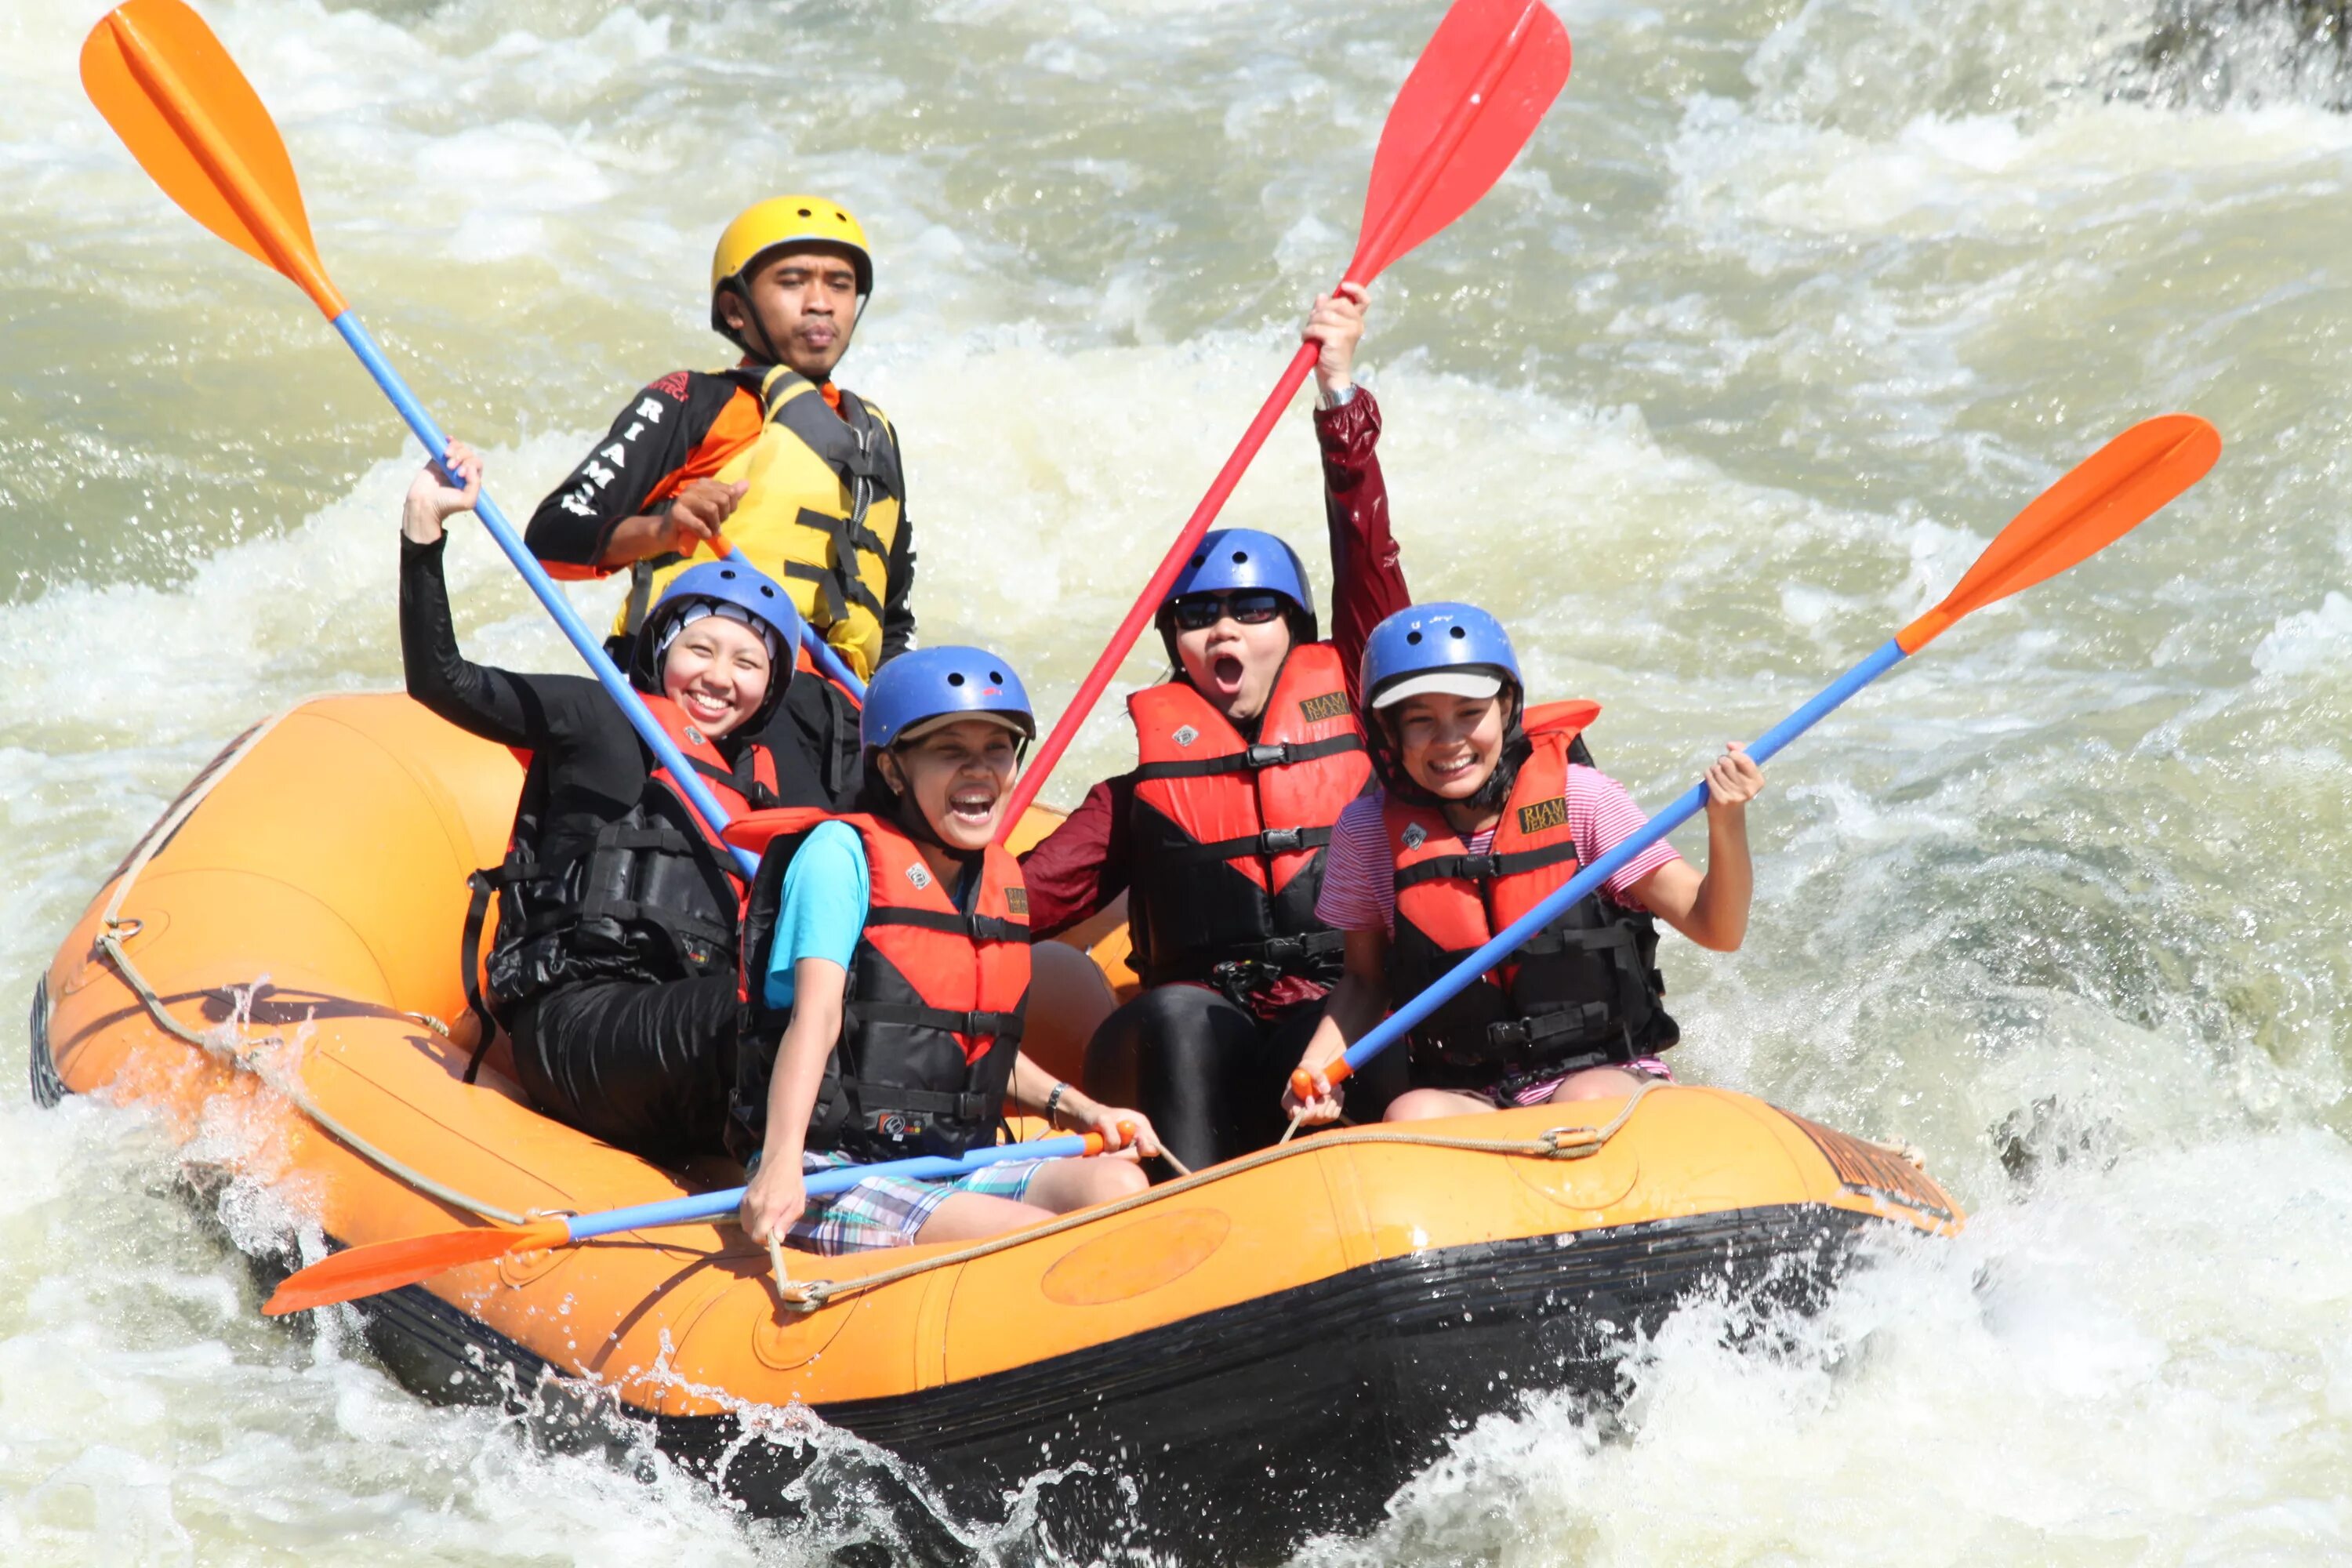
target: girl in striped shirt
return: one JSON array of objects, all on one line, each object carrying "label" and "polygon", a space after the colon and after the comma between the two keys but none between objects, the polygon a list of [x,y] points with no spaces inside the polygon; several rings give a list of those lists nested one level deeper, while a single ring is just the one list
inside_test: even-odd
[{"label": "girl in striped shirt", "polygon": [[[1345,971],[1301,1059],[1316,1091],[1302,1106],[1287,1093],[1284,1108],[1317,1123],[1340,1115],[1342,1093],[1320,1071],[1387,1014],[1647,821],[1622,786],[1591,765],[1577,733],[1599,710],[1588,702],[1525,709],[1517,655],[1495,617],[1466,604],[1433,604],[1397,613],[1373,631],[1364,656],[1361,688],[1379,788],[1348,805],[1336,824],[1316,914],[1345,935]],[[1745,808],[1764,786],[1761,771],[1735,742],[1707,767],[1708,870],[1703,877],[1663,840],[1644,850],[1508,959],[1431,1015],[1410,1041],[1412,1088],[1391,1102],[1386,1120],[1412,1120],[1567,1100],[1621,1097],[1666,1070],[1655,1057],[1677,1037],[1654,963],[1655,916],[1702,946],[1728,952],[1742,943],[1753,889]]]}]

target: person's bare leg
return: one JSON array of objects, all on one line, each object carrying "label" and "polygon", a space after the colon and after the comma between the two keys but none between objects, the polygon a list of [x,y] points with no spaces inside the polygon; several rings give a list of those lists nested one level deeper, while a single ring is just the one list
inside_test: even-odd
[{"label": "person's bare leg", "polygon": [[1586,1069],[1570,1075],[1561,1081],[1542,1103],[1626,1098],[1637,1091],[1649,1079],[1648,1075],[1617,1067],[1601,1067]]},{"label": "person's bare leg", "polygon": [[1423,1089],[1409,1090],[1398,1096],[1390,1105],[1383,1118],[1388,1122],[1492,1112],[1496,1108],[1483,1097],[1448,1090]]},{"label": "person's bare leg", "polygon": [[917,1245],[982,1240],[1053,1218],[1052,1211],[1031,1204],[992,1195],[959,1192],[951,1194],[929,1216],[913,1239]]},{"label": "person's bare leg", "polygon": [[1031,1060],[1056,1078],[1083,1087],[1087,1047],[1100,1024],[1117,1006],[1117,997],[1102,972],[1083,951],[1058,941],[1034,942],[1031,950],[1032,971],[1022,1048]]},{"label": "person's bare leg", "polygon": [[1102,1156],[1055,1161],[1044,1165],[1027,1187],[1024,1203],[1058,1214],[1121,1198],[1144,1190],[1150,1184],[1139,1164],[1133,1160]]}]

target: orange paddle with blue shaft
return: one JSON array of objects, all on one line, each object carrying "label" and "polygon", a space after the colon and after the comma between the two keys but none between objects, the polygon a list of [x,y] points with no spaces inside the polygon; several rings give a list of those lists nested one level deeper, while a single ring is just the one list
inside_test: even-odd
[{"label": "orange paddle with blue shaft", "polygon": [[[2222,447],[2213,426],[2194,416],[2170,415],[2144,421],[2118,436],[2054,484],[2007,525],[1948,596],[1755,742],[1748,752],[1759,764],[1877,678],[1969,614],[2054,575],[2097,552],[2186,490],[2212,467]],[[1302,1067],[1292,1077],[1292,1095],[1303,1104],[1348,1077],[1423,1022],[1429,1015],[1706,805],[1707,793],[1702,782],[1475,951],[1316,1074]]]},{"label": "orange paddle with blue shaft", "polygon": [[[1462,216],[1489,190],[1517,157],[1569,79],[1571,42],[1557,16],[1538,0],[1455,0],[1421,55],[1390,110],[1373,161],[1356,252],[1342,280],[1367,286],[1387,267]],[[1316,363],[1320,345],[1311,339],[1301,345],[1234,451],[1013,788],[1001,837],[1009,836],[1054,768]]]},{"label": "orange paddle with blue shaft", "polygon": [[[551,1216],[518,1227],[478,1226],[355,1247],[338,1252],[291,1275],[280,1284],[262,1309],[267,1315],[281,1315],[376,1295],[424,1280],[450,1269],[505,1256],[570,1246],[602,1237],[672,1226],[723,1220],[738,1212],[746,1189],[738,1187],[583,1215]],[[1121,1122],[1117,1142],[1094,1132],[988,1146],[959,1157],[929,1156],[813,1172],[804,1178],[804,1191],[811,1198],[841,1192],[872,1177],[886,1176],[921,1181],[952,1180],[996,1163],[1090,1156],[1128,1145],[1136,1135],[1133,1122]]]},{"label": "orange paddle with blue shaft", "polygon": [[[127,0],[92,27],[79,59],[86,92],[128,148],[165,193],[203,226],[297,283],[344,339],[452,484],[464,483],[446,468],[447,438],[415,397],[328,276],[311,236],[301,195],[281,137],[253,88],[205,22],[181,0]],[[728,816],[533,556],[486,489],[478,499],[475,513],[639,735],[715,834],[725,831]],[[756,857],[731,849],[747,876],[757,869]]]}]

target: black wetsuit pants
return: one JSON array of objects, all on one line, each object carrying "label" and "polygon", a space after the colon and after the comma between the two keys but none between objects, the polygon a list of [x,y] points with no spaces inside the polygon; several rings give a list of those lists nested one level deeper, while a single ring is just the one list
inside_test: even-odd
[{"label": "black wetsuit pants", "polygon": [[720,1149],[729,1094],[734,1085],[739,1008],[734,977],[724,975],[667,983],[590,982],[563,986],[520,1007],[511,1027],[519,1079],[533,1103],[546,1114],[621,1148],[658,1160],[676,1162]]},{"label": "black wetsuit pants", "polygon": [[[1085,1088],[1106,1104],[1132,1106],[1150,1118],[1163,1144],[1194,1170],[1275,1143],[1288,1124],[1280,1099],[1323,1013],[1320,1000],[1296,1007],[1271,1020],[1262,1019],[1214,989],[1175,983],[1147,991],[1106,1017],[1089,1045]],[[1377,1121],[1389,1101],[1405,1087],[1402,1049],[1385,1053],[1346,1086],[1346,1114],[1355,1122]]]}]

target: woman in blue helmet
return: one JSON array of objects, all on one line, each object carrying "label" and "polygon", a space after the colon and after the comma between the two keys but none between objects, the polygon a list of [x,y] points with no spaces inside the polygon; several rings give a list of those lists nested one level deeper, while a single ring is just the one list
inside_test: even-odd
[{"label": "woman in blue helmet", "polygon": [[[501,866],[478,874],[464,963],[488,1049],[493,1016],[511,1036],[516,1076],[535,1106],[556,1119],[652,1158],[680,1159],[718,1147],[735,1068],[737,870],[603,689],[587,676],[519,673],[471,664],[458,651],[442,567],[446,518],[473,505],[482,467],[469,448],[452,444],[463,490],[446,485],[429,465],[411,485],[404,510],[400,615],[407,690],[416,701],[465,731],[530,754],[509,854]],[[799,616],[772,584],[719,562],[681,574],[656,605],[630,647],[627,674],[655,716],[732,816],[782,804],[824,804],[828,797],[811,769],[779,773],[779,756],[751,739],[775,708],[792,674]],[[488,996],[475,992],[475,955],[489,893],[499,893],[499,917],[487,960]]]},{"label": "woman in blue helmet", "polygon": [[1100,1103],[1039,1069],[1021,1051],[1031,975],[1029,907],[1018,864],[995,841],[1022,752],[1035,731],[1028,699],[1010,664],[982,648],[950,647],[907,652],[883,667],[870,684],[860,721],[866,780],[858,811],[837,815],[802,809],[757,814],[730,837],[763,856],[743,923],[745,1020],[729,1131],[730,1149],[753,1167],[740,1214],[748,1235],[826,1253],[982,1237],[1141,1190],[1145,1180],[1132,1159],[1005,1163],[946,1184],[877,1176],[811,1205],[803,1184],[807,1171],[930,1153],[956,1154],[992,1141],[1007,1102],[1066,1131],[1102,1132],[1116,1148],[1131,1130],[1140,1152],[1158,1152],[1148,1120]]},{"label": "woman in blue helmet", "polygon": [[[1113,1012],[1095,1033],[1085,1072],[1089,1089],[1149,1110],[1169,1149],[1188,1165],[1202,1166],[1271,1142],[1283,1130],[1273,1100],[1318,1018],[1323,994],[1340,971],[1340,940],[1314,913],[1328,837],[1343,806],[1367,786],[1370,766],[1355,712],[1353,681],[1364,638],[1381,618],[1409,604],[1375,457],[1379,411],[1350,376],[1363,317],[1360,289],[1318,300],[1307,331],[1323,346],[1317,368],[1335,602],[1334,639],[1324,643],[1300,559],[1280,538],[1252,529],[1209,533],[1182,569],[1157,618],[1172,669],[1168,679],[1129,699],[1139,758],[1135,771],[1096,785],[1077,812],[1024,859],[1040,934],[1052,935],[1090,916],[1125,890],[1142,994]],[[1359,1103],[1372,1103],[1393,1073],[1377,1072],[1359,1089]]]},{"label": "woman in blue helmet", "polygon": [[[1600,709],[1581,700],[1526,708],[1518,662],[1504,627],[1484,610],[1463,604],[1429,604],[1390,616],[1370,637],[1360,677],[1379,790],[1346,808],[1335,832],[1318,910],[1346,938],[1345,971],[1299,1063],[1316,1079],[1305,1119],[1321,1122],[1340,1114],[1339,1096],[1319,1072],[1397,1004],[1421,992],[1647,821],[1620,784],[1591,766],[1580,737]],[[1732,952],[1743,942],[1753,886],[1745,812],[1765,783],[1759,766],[1734,742],[1707,767],[1708,870],[1703,877],[1663,840],[1630,861],[1596,891],[1553,920],[1515,954],[1442,1005],[1393,1057],[1409,1058],[1412,1088],[1387,1104],[1387,1120],[1409,1120],[1629,1093],[1646,1078],[1669,1076],[1657,1056],[1678,1039],[1655,962],[1657,918],[1704,947]]]}]

